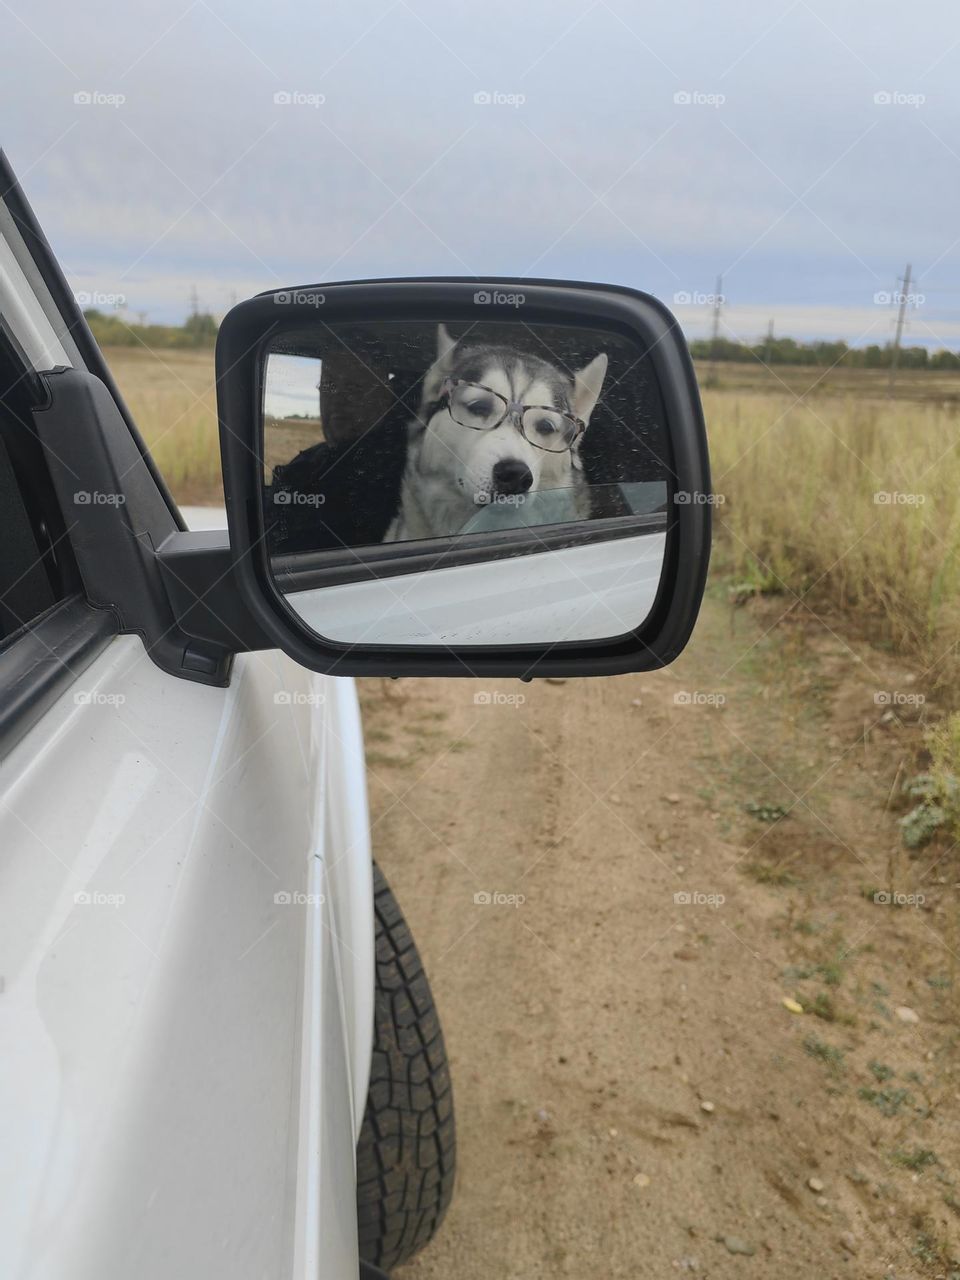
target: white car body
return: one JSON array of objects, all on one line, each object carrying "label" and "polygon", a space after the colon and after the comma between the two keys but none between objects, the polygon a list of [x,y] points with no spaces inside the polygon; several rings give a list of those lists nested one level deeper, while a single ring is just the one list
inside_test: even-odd
[{"label": "white car body", "polygon": [[[223,688],[176,678],[155,665],[138,634],[119,635],[78,655],[76,667],[44,642],[42,620],[69,607],[71,596],[39,610],[36,628],[0,629],[5,727],[25,723],[0,765],[0,1268],[4,1280],[318,1280],[356,1280],[359,1273],[355,1170],[373,1044],[374,910],[362,740],[354,683],[314,675],[278,652],[242,654]],[[71,332],[78,313],[59,293],[58,269],[23,203],[11,214],[16,188],[0,156],[0,314],[25,363],[24,373],[87,363]],[[192,512],[194,527],[226,525],[221,512]],[[0,511],[0,535],[18,527],[13,503]],[[37,690],[60,690],[38,705]]]},{"label": "white car body", "polygon": [[171,1276],[354,1280],[358,1267],[353,1170],[370,1064],[374,991],[371,869],[361,732],[353,681],[314,676],[277,652],[239,656],[229,688],[214,689],[170,678],[149,660],[138,637],[117,637],[3,761],[0,797],[0,951],[5,985],[0,1005],[3,1190],[0,1206],[0,1274],[15,1280],[168,1280]]}]

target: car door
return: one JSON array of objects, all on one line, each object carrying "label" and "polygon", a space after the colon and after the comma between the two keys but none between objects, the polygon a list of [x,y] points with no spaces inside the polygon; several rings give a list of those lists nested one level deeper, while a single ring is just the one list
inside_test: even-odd
[{"label": "car door", "polygon": [[[358,1273],[353,1157],[366,1094],[372,1030],[373,936],[370,859],[359,717],[352,682],[313,675],[277,652],[241,654],[221,686],[180,679],[157,666],[139,634],[121,634],[116,614],[97,591],[72,554],[95,502],[125,503],[134,534],[144,493],[172,530],[183,526],[5,160],[0,205],[0,800],[0,1152],[0,1274],[21,1280],[157,1280],[181,1277],[355,1277]],[[73,508],[57,496],[35,424],[55,368],[97,379],[129,430],[133,474],[104,497],[76,458]]]}]

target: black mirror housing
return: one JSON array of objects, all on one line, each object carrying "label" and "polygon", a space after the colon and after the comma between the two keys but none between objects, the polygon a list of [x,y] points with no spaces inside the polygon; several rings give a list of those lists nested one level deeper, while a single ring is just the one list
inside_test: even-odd
[{"label": "black mirror housing", "polygon": [[[446,278],[366,281],[300,287],[263,294],[238,305],[224,319],[217,341],[216,368],[221,451],[234,580],[258,632],[304,666],[328,674],[536,677],[615,674],[656,669],[674,660],[686,645],[699,612],[709,560],[712,506],[706,436],[694,370],[678,322],[656,298],[622,287],[540,280]],[[344,641],[308,623],[290,606],[289,583],[308,580],[294,557],[282,557],[282,572],[271,554],[271,509],[265,502],[265,375],[268,353],[299,335],[316,333],[318,343],[370,323],[419,333],[438,323],[457,332],[506,326],[528,345],[538,332],[593,331],[636,347],[652,373],[666,425],[661,459],[666,495],[661,511],[663,546],[662,568],[646,614],[637,625],[608,636],[545,635],[542,641],[468,643],[461,637],[399,643],[392,637]],[[475,539],[457,537],[318,551],[309,558],[314,614],[324,618],[326,582],[341,582],[346,558],[355,584],[382,584],[402,573],[405,584],[440,569],[448,573],[483,558],[501,573],[525,555],[528,575],[569,547],[640,532],[635,521],[586,521],[563,534],[561,525]]]}]

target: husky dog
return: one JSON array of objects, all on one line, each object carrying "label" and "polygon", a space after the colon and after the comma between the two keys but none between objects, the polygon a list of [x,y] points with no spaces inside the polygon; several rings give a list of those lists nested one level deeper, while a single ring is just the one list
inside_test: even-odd
[{"label": "husky dog", "polygon": [[607,367],[607,354],[599,354],[571,377],[549,362],[505,346],[458,344],[441,323],[438,329],[437,357],[424,378],[420,407],[409,428],[399,510],[383,541],[452,536],[461,531],[479,507],[490,503],[523,501],[523,495],[541,490],[573,488],[578,508],[586,516],[586,489],[579,452],[581,439],[598,400]]}]

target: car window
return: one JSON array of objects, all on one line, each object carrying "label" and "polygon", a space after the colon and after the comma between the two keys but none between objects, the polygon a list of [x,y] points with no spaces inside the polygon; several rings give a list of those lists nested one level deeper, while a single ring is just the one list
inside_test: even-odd
[{"label": "car window", "polygon": [[0,203],[0,313],[5,331],[27,363],[37,372],[58,366],[83,367],[83,361],[29,253],[21,235],[6,206]]},{"label": "car window", "polygon": [[0,650],[26,626],[78,587],[70,546],[41,449],[33,429],[32,410],[39,393],[37,382],[30,374],[60,366],[83,367],[83,361],[27,251],[23,238],[5,206],[0,202]]},{"label": "car window", "polygon": [[44,559],[1,435],[0,436],[0,645],[56,602],[56,595],[49,575],[45,570]]}]

